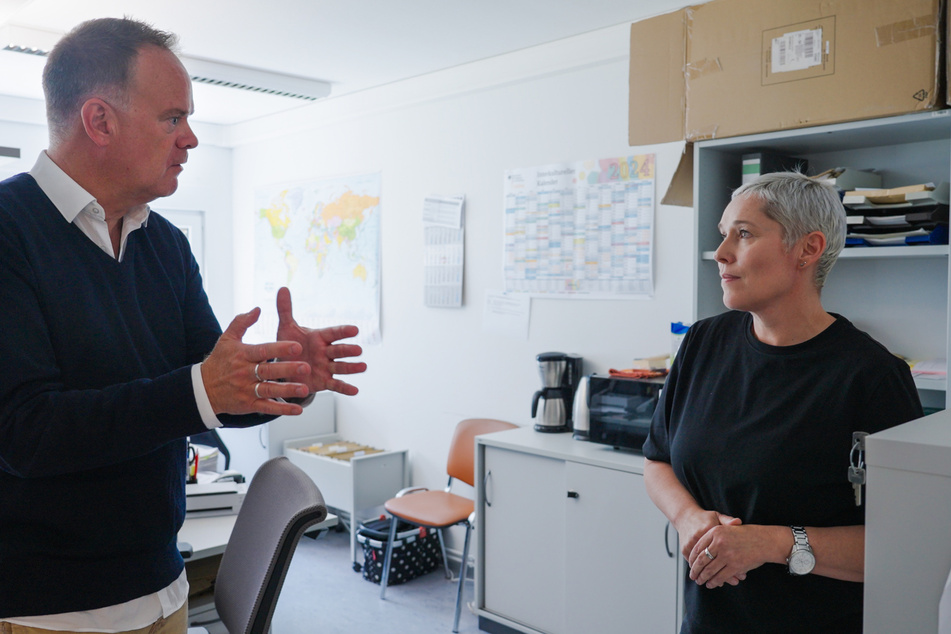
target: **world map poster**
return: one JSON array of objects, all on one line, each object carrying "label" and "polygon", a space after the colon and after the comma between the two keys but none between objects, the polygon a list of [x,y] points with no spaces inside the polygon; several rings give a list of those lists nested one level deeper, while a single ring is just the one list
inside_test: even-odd
[{"label": "world map poster", "polygon": [[259,188],[255,193],[254,218],[254,302],[263,309],[261,319],[249,332],[248,340],[269,341],[274,339],[277,326],[275,295],[280,286],[287,286],[291,292],[295,319],[300,325],[313,328],[344,324],[355,324],[361,331],[355,343],[372,344],[380,342],[380,220],[381,176],[376,173]]}]

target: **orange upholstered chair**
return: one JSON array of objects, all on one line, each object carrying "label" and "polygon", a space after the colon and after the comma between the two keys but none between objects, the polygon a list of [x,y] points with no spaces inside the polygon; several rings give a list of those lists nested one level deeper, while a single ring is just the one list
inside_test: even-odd
[{"label": "orange upholstered chair", "polygon": [[436,530],[442,552],[447,578],[451,578],[441,529],[459,524],[465,524],[466,530],[456,599],[453,632],[457,632],[460,614],[471,530],[474,523],[474,501],[451,492],[453,480],[459,480],[469,485],[474,486],[474,472],[475,436],[483,434],[515,428],[515,424],[493,419],[466,419],[457,424],[451,443],[447,467],[449,480],[445,490],[430,490],[420,487],[403,489],[385,503],[384,508],[393,518],[390,524],[390,533],[386,549],[381,586],[381,599],[385,598],[393,547],[395,541],[398,521],[402,520],[411,524]]}]

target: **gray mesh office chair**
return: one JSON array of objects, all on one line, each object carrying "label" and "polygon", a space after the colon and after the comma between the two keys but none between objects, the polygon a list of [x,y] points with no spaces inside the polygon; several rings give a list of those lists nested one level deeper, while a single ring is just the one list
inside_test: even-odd
[{"label": "gray mesh office chair", "polygon": [[[214,601],[219,617],[230,634],[266,634],[269,630],[272,617],[292,556],[301,537],[307,528],[325,519],[327,512],[321,493],[311,478],[281,455],[265,462],[254,475],[242,505],[220,565],[215,586]],[[189,633],[204,631],[198,628],[189,628]]]}]

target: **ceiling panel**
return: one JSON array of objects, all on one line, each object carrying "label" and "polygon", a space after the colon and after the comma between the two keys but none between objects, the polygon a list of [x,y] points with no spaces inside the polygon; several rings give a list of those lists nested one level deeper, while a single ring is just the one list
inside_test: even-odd
[{"label": "ceiling panel", "polygon": [[[331,82],[332,96],[338,96],[662,13],[683,5],[682,0],[591,0],[485,0],[476,3],[457,0],[272,0],[264,3],[257,0],[198,0],[159,3],[149,0],[0,0],[0,24],[63,33],[84,20],[105,16],[138,18],[179,35],[181,52],[189,56]],[[304,104],[299,100],[196,85],[196,120],[217,123],[233,123]],[[0,52],[0,94],[42,99],[39,76],[43,58],[18,53]]]}]

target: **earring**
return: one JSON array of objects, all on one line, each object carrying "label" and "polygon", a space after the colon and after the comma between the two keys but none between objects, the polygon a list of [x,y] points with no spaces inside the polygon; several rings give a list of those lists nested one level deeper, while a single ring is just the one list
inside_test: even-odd
[{"label": "earring", "polygon": [[806,264],[805,260],[800,262],[800,267],[804,267]]}]

